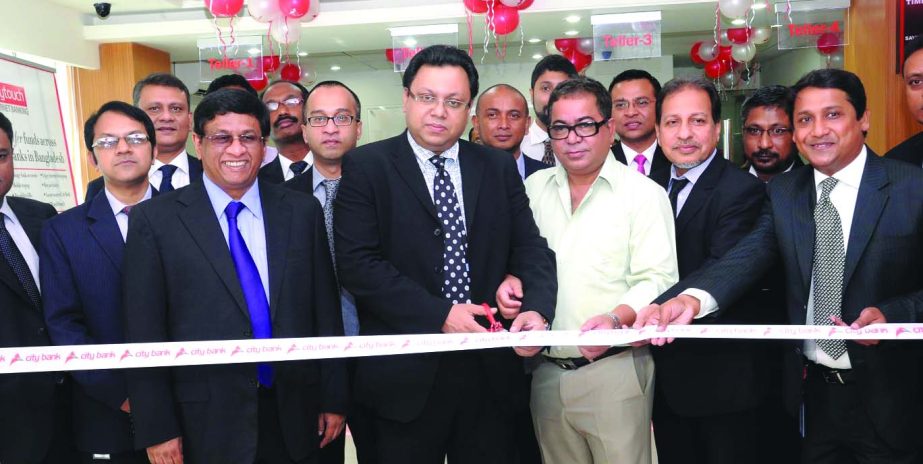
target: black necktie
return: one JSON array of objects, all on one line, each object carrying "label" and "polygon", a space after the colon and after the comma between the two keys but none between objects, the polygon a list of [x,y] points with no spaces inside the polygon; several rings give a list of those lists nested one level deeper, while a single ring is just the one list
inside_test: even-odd
[{"label": "black necktie", "polygon": [[307,162],[303,160],[294,162],[290,165],[290,169],[296,176],[301,174],[305,171],[308,166]]},{"label": "black necktie", "polygon": [[164,165],[159,168],[162,174],[162,179],[158,190],[161,193],[165,193],[174,190],[174,186],[172,184],[172,177],[177,169],[177,167],[173,165]]},{"label": "black necktie", "polygon": [[556,164],[556,160],[553,151],[551,143],[551,139],[550,138],[544,141],[544,151],[543,155],[542,162],[547,165],[553,166]]},{"label": "black necktie", "polygon": [[5,215],[0,212],[0,251],[14,272],[25,291],[31,302],[37,310],[41,310],[41,300],[40,293],[32,274],[23,256],[13,240],[5,224]]},{"label": "black necktie", "polygon": [[678,216],[678,209],[677,205],[679,193],[681,192],[690,181],[684,178],[680,178],[676,179],[673,179],[669,194],[669,198],[672,208],[674,212],[674,216]]},{"label": "black necktie", "polygon": [[437,168],[433,191],[434,203],[441,226],[444,244],[443,281],[442,290],[444,296],[455,304],[470,302],[470,278],[466,255],[467,249],[467,237],[461,211],[450,175],[445,169],[446,158],[438,155],[429,159]]}]

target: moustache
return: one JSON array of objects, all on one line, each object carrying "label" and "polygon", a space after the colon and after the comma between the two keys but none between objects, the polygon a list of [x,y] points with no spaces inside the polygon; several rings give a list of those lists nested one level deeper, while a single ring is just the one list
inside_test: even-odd
[{"label": "moustache", "polygon": [[780,158],[779,153],[766,149],[762,149],[757,151],[752,154],[753,157],[762,158],[766,158],[770,157],[775,158]]},{"label": "moustache", "polygon": [[282,122],[287,120],[292,122],[298,125],[298,121],[295,117],[287,115],[282,115],[274,122],[273,127],[278,128],[281,124]]}]

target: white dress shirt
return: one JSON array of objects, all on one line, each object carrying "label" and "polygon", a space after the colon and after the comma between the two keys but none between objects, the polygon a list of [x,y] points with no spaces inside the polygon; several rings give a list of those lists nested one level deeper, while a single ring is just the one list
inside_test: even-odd
[{"label": "white dress shirt", "polygon": [[516,158],[516,163],[518,172],[522,180],[526,179],[525,165],[524,156],[521,152],[518,158]]},{"label": "white dress shirt", "polygon": [[645,175],[649,177],[651,173],[652,163],[658,144],[656,138],[652,145],[651,145],[640,153],[636,152],[620,141],[620,143],[622,150],[625,155],[627,165],[631,170],[636,171],[638,170],[638,164],[634,158],[639,154],[644,155],[646,159],[643,167]]},{"label": "white dress shirt", "polygon": [[[108,188],[104,188],[104,191],[114,215],[121,234],[123,238],[123,242],[126,241],[129,216],[123,212],[123,208],[130,205],[125,204],[120,201],[110,192]],[[152,197],[152,188],[149,183],[146,193],[139,202],[141,202],[149,199]]]},{"label": "white dress shirt", "polygon": [[[456,195],[457,202],[461,212],[461,217],[462,223],[466,226],[462,180],[460,166],[459,155],[459,145],[457,141],[454,145],[440,154],[446,159],[444,167],[452,182]],[[421,170],[426,183],[429,195],[433,200],[433,191],[438,170],[435,165],[428,160],[437,154],[420,146],[413,138],[408,130],[407,136],[417,162]]]},{"label": "white dress shirt", "polygon": [[[292,179],[296,175],[291,169],[291,167],[294,162],[285,156],[279,153],[278,157],[279,159],[285,181]],[[307,166],[306,169],[311,167],[313,164],[313,153],[309,151],[303,160],[307,162]]]},{"label": "white dress shirt", "polygon": [[[758,174],[753,165],[751,164],[750,168],[749,169],[749,173],[755,177],[758,177]],[[795,164],[793,161],[789,166],[783,173],[789,172],[790,171],[794,168]],[[798,155],[794,155],[792,156],[796,156]]]},{"label": "white dress shirt", "polygon": [[534,119],[527,134],[523,139],[520,145],[521,153],[535,160],[542,161],[545,151],[544,141],[549,140],[547,132],[540,127]]},{"label": "white dress shirt", "polygon": [[4,224],[10,235],[14,243],[19,250],[29,268],[38,289],[41,290],[39,275],[39,255],[34,247],[16,215],[8,204],[6,197],[3,197],[0,207],[0,219],[4,220]]},{"label": "white dress shirt", "polygon": [[[677,197],[676,217],[680,213],[694,186],[702,174],[707,168],[716,155],[717,150],[713,150],[712,154],[702,163],[695,167],[686,171],[681,177],[677,175],[675,166],[671,166],[671,177],[669,185],[672,190],[674,180],[681,178],[686,178],[689,182],[679,193]],[[669,189],[667,193],[673,193]]]},{"label": "white dress shirt", "polygon": [[149,180],[152,185],[159,188],[163,177],[160,167],[168,164],[178,167],[171,177],[171,184],[175,190],[186,186],[190,183],[189,161],[187,156],[187,152],[183,150],[167,164],[155,158],[154,163],[149,172]]}]

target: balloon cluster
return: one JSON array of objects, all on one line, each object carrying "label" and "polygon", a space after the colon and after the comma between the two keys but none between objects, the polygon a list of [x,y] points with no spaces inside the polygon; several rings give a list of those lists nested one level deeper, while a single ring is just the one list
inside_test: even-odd
[{"label": "balloon cluster", "polygon": [[[723,87],[728,88],[734,87],[741,79],[742,75],[749,76],[745,69],[756,55],[757,50],[756,46],[764,44],[770,39],[770,30],[766,27],[733,27],[720,30],[720,15],[716,20],[716,39],[695,42],[690,49],[689,55],[694,65],[703,67],[705,75],[712,79],[719,79]],[[721,15],[730,19],[736,23],[745,22],[750,12],[751,0],[719,0],[718,7]]]},{"label": "balloon cluster", "polygon": [[592,38],[558,38],[546,41],[546,51],[550,54],[558,54],[562,55],[574,65],[578,72],[582,72],[585,69],[592,63],[593,59],[594,42]]},{"label": "balloon cluster", "polygon": [[475,14],[486,14],[485,18],[489,30],[500,36],[510,34],[518,28],[520,20],[519,15],[519,11],[524,10],[533,4],[533,0],[462,0],[468,12]]},{"label": "balloon cluster", "polygon": [[270,35],[275,42],[286,45],[296,43],[300,38],[302,23],[310,22],[318,16],[320,0],[248,0],[248,11],[251,17],[258,22],[270,24]]}]

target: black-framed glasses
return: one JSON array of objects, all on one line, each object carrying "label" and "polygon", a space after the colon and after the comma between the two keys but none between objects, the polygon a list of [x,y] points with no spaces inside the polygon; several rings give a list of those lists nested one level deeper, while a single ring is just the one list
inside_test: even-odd
[{"label": "black-framed glasses", "polygon": [[464,101],[452,98],[442,99],[430,94],[415,94],[407,87],[407,93],[414,101],[426,106],[434,106],[441,101],[445,108],[454,111],[462,110],[468,106],[469,102]]},{"label": "black-framed glasses", "polygon": [[235,135],[224,133],[217,133],[219,134],[206,135],[204,138],[219,148],[225,148],[231,145],[236,138],[240,144],[248,148],[252,148],[262,143],[264,138],[255,134],[243,134],[235,136]]},{"label": "black-framed glasses", "polygon": [[106,149],[106,150],[115,148],[121,139],[124,139],[129,146],[139,146],[148,142],[149,138],[147,134],[141,133],[132,133],[122,137],[116,136],[106,136],[96,139],[91,146],[93,148]]},{"label": "black-framed glasses", "polygon": [[551,125],[548,130],[549,137],[554,140],[562,140],[567,138],[572,130],[574,132],[581,137],[591,137],[597,135],[600,128],[607,123],[607,119],[599,122],[593,121],[581,121],[574,125],[554,124]]},{"label": "black-framed glasses", "polygon": [[293,97],[284,100],[280,102],[275,101],[271,101],[264,103],[269,111],[275,111],[279,109],[280,105],[284,105],[289,108],[294,108],[298,106],[302,103],[302,99],[298,97]]},{"label": "black-framed glasses", "polygon": [[769,129],[765,129],[755,126],[748,126],[743,129],[745,135],[750,137],[757,138],[762,137],[763,134],[768,132],[771,138],[781,138],[792,132],[792,129],[785,127],[773,127]]},{"label": "black-framed glasses", "polygon": [[325,127],[331,119],[335,126],[339,126],[342,127],[351,125],[354,120],[359,121],[359,117],[346,114],[339,114],[332,117],[324,116],[312,116],[307,118],[307,123],[312,127]]}]

